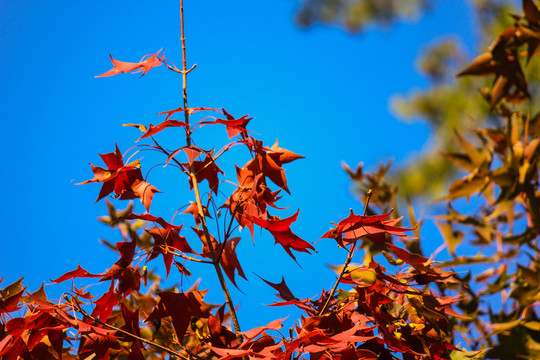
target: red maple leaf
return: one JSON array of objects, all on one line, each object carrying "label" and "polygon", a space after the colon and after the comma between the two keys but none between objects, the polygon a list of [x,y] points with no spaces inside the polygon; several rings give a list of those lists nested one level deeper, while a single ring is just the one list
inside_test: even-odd
[{"label": "red maple leaf", "polygon": [[255,157],[243,167],[250,170],[255,174],[261,174],[266,178],[270,179],[276,185],[288,192],[287,182],[283,166],[281,165],[304,157],[287,150],[279,148],[277,141],[271,148],[263,146],[262,141],[253,138],[250,136],[245,138],[242,142],[248,146],[251,151],[255,153]]},{"label": "red maple leaf", "polygon": [[175,120],[165,120],[165,121],[155,126],[152,124],[150,124],[148,130],[140,137],[136,140],[138,141],[141,139],[153,136],[154,135],[168,127],[185,127],[189,125],[181,121]]},{"label": "red maple leaf", "polygon": [[139,271],[131,266],[132,265],[124,266],[120,265],[117,263],[110,268],[100,280],[101,281],[109,280],[113,281],[117,279],[119,284],[118,285],[118,294],[121,295],[123,294],[128,295],[134,290],[139,290],[141,283],[141,275]]},{"label": "red maple leaf", "polygon": [[281,196],[277,196],[281,190],[273,191],[265,184],[265,180],[262,174],[255,175],[253,171],[245,167],[243,168],[236,167],[236,170],[239,184],[238,187],[221,207],[228,208],[230,212],[238,222],[240,226],[249,228],[253,239],[253,224],[248,215],[258,217],[266,212],[267,205],[277,208],[274,204]]},{"label": "red maple leaf", "polygon": [[270,282],[259,276],[259,278],[279,292],[280,293],[276,294],[279,298],[285,301],[290,301],[297,300],[297,298],[293,295],[291,291],[287,285],[284,279],[284,277],[282,277],[282,281],[279,283],[274,283]]},{"label": "red maple leaf", "polygon": [[179,235],[179,229],[172,229],[174,228],[166,229],[155,228],[153,229],[146,230],[154,239],[154,246],[153,246],[147,261],[149,261],[155,258],[161,253],[163,257],[167,275],[168,277],[173,259],[173,254],[167,250],[184,252],[190,253],[194,253],[184,236]]},{"label": "red maple leaf", "polygon": [[334,229],[331,229],[320,238],[332,238],[336,240],[340,246],[344,247],[344,240],[349,243],[362,237],[364,237],[373,242],[380,247],[384,248],[386,240],[385,234],[389,234],[399,236],[405,238],[413,238],[405,234],[406,231],[411,231],[411,229],[393,226],[402,219],[385,220],[390,216],[391,212],[385,214],[373,216],[368,216],[356,215],[351,211],[350,216],[339,222]]},{"label": "red maple leaf", "polygon": [[94,77],[104,77],[116,75],[122,73],[126,73],[131,72],[135,73],[139,72],[143,72],[142,77],[151,69],[158,66],[164,64],[164,52],[159,58],[158,55],[161,51],[161,48],[157,53],[145,55],[138,63],[125,62],[116,60],[110,54],[110,58],[113,65],[113,68],[106,72]]},{"label": "red maple leaf", "polygon": [[100,155],[105,164],[107,169],[90,164],[95,178],[76,184],[80,185],[95,182],[104,183],[97,198],[96,202],[114,191],[116,195],[113,197],[118,197],[123,200],[130,199],[139,198],[148,211],[155,192],[160,192],[155,187],[145,181],[140,170],[140,165],[138,160],[124,166],[122,155],[116,144],[115,152]]},{"label": "red maple leaf", "polygon": [[[219,173],[224,174],[224,173],[218,166],[214,161],[212,155],[211,151],[206,157],[204,161],[193,161],[191,164],[192,171],[196,175],[198,184],[204,180],[207,180],[211,191],[213,191],[217,196],[219,183],[218,175]],[[190,189],[194,189],[191,176],[189,179]],[[182,164],[188,168],[189,168],[190,164]]]},{"label": "red maple leaf", "polygon": [[[139,307],[132,312],[123,302],[121,305],[121,309],[125,324],[121,329],[129,333],[140,337],[139,316]],[[140,342],[140,340],[137,340],[130,336],[124,335],[123,338],[124,341],[131,341]]]},{"label": "red maple leaf", "polygon": [[82,334],[79,347],[79,358],[88,358],[91,354],[95,354],[95,359],[102,360],[109,359],[109,350],[114,349],[120,349],[121,347],[120,343],[113,337],[94,333],[90,333],[86,334]]},{"label": "red maple leaf", "polygon": [[184,336],[192,317],[207,318],[210,316],[208,306],[204,303],[203,298],[206,292],[196,291],[183,293],[165,292],[159,293],[160,300],[152,312],[145,321],[147,323],[159,320],[164,317],[171,316],[174,329],[180,342],[182,342]]},{"label": "red maple leaf", "polygon": [[82,278],[100,277],[103,275],[101,274],[92,274],[87,271],[80,266],[80,264],[79,264],[77,269],[70,271],[66,273],[60,277],[54,280],[50,280],[55,283],[59,283],[70,279],[77,278]]},{"label": "red maple leaf", "polygon": [[[210,234],[210,241],[214,249],[214,253],[217,256],[221,255],[220,258],[220,264],[227,276],[234,285],[238,287],[235,280],[235,269],[238,274],[246,280],[247,279],[239,262],[235,251],[236,247],[240,240],[240,237],[236,237],[228,239],[225,245],[218,243],[216,239]],[[200,229],[192,228],[195,233],[197,233],[203,244],[202,255],[207,258],[212,258],[210,249],[209,248],[204,231]]]},{"label": "red maple leaf", "polygon": [[13,312],[21,308],[21,307],[18,306],[19,301],[21,297],[24,292],[24,289],[17,293],[10,296],[0,298],[0,314],[6,313]]},{"label": "red maple leaf", "polygon": [[215,315],[210,315],[208,319],[208,326],[210,334],[209,342],[214,346],[226,348],[233,348],[238,345],[238,341],[235,333],[228,329],[223,323],[225,319],[225,303],[216,311]]},{"label": "red maple leaf", "polygon": [[224,109],[222,109],[225,116],[226,114],[227,119],[217,119],[214,121],[201,121],[200,126],[212,124],[222,124],[226,126],[226,130],[228,134],[229,139],[241,133],[249,131],[245,128],[249,122],[253,118],[249,118],[248,115],[245,115],[240,118],[236,119]]},{"label": "red maple leaf", "polygon": [[[199,225],[201,221],[200,215],[199,215],[197,203],[193,201],[190,201],[190,205],[181,213],[184,214],[192,214],[194,218],[196,224]],[[206,206],[202,206],[204,217],[208,217],[212,219],[212,217],[208,211],[208,210]]]},{"label": "red maple leaf", "polygon": [[248,162],[244,167],[250,170],[255,174],[261,173],[265,177],[271,180],[275,184],[289,193],[287,182],[284,170],[279,164],[277,164],[271,156],[263,150],[262,150],[257,153],[256,157]]},{"label": "red maple leaf", "polygon": [[237,287],[235,280],[235,269],[238,273],[238,275],[242,277],[246,280],[247,279],[239,262],[235,251],[238,244],[241,238],[239,237],[234,237],[229,239],[228,239],[223,250],[223,253],[221,254],[220,263],[224,271],[233,284]]},{"label": "red maple leaf", "polygon": [[[98,318],[102,321],[106,321],[112,313],[113,308],[117,305],[117,301],[118,295],[114,290],[114,283],[111,283],[109,290],[105,293],[98,299],[94,303],[95,306],[91,314],[94,318]],[[90,318],[86,321],[90,322]]]},{"label": "red maple leaf", "polygon": [[268,153],[275,162],[281,166],[282,164],[292,162],[292,161],[304,158],[304,157],[286,149],[280,148],[277,139],[276,141],[269,150]]},{"label": "red maple leaf", "polygon": [[310,250],[316,250],[313,246],[292,232],[290,228],[291,224],[296,221],[299,211],[297,211],[294,215],[288,218],[280,219],[268,215],[268,219],[264,219],[248,215],[249,220],[270,232],[275,237],[275,243],[279,243],[289,255],[296,261],[296,257],[292,254],[291,249],[298,251],[305,252],[310,254]]}]

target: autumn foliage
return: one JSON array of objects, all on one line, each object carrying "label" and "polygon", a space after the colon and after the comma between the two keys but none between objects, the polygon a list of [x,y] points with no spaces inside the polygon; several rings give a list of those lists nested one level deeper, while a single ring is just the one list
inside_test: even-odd
[{"label": "autumn foliage", "polygon": [[[195,67],[178,69],[161,51],[143,57],[138,63],[118,61],[111,56],[113,68],[97,77],[129,73],[147,74],[151,69],[163,65],[184,78],[183,104],[175,109],[161,112],[162,120],[158,125],[126,124],[142,131],[130,156],[115,145],[111,152],[100,155],[104,165],[90,165],[94,177],[78,184],[100,183],[97,202],[108,196],[122,200],[139,199],[148,212],[136,213],[131,204],[121,211],[108,202],[109,216],[101,220],[122,232],[124,240],[113,245],[119,259],[101,274],[91,274],[80,266],[52,281],[57,284],[85,277],[107,285],[108,290],[101,294],[73,286],[60,300],[49,300],[43,288],[30,293],[19,280],[0,290],[0,359],[160,359],[169,354],[170,358],[195,359],[408,359],[449,359],[482,358],[488,349],[479,337],[512,336],[514,331],[525,331],[536,342],[540,329],[536,317],[540,264],[537,257],[528,265],[518,265],[514,281],[525,276],[527,283],[514,297],[516,302],[508,319],[491,318],[492,332],[471,332],[472,325],[483,326],[478,307],[479,298],[467,277],[453,269],[468,262],[462,256],[442,264],[422,254],[416,221],[410,212],[410,228],[391,211],[383,212],[395,201],[396,189],[384,182],[385,167],[375,174],[364,174],[362,168],[347,169],[353,180],[365,186],[365,211],[330,224],[330,230],[321,235],[321,241],[333,241],[349,255],[337,271],[336,284],[321,284],[321,292],[308,299],[296,297],[283,278],[279,283],[261,279],[278,292],[273,306],[292,306],[303,314],[286,330],[282,318],[249,330],[243,329],[227,286],[237,286],[237,276],[247,278],[235,250],[241,239],[257,236],[255,229],[265,229],[295,262],[297,253],[316,254],[316,244],[293,233],[294,223],[299,220],[299,209],[293,214],[279,206],[280,198],[290,193],[284,166],[303,157],[276,144],[266,145],[249,130],[250,116],[229,114],[224,108],[192,107],[187,106],[186,77]],[[493,112],[503,120],[499,127],[475,130],[481,146],[474,145],[458,132],[455,137],[464,152],[443,154],[468,173],[454,182],[443,199],[449,203],[449,213],[437,218],[452,255],[460,241],[456,226],[473,226],[486,243],[497,241],[501,257],[526,245],[535,251],[540,227],[538,195],[539,118],[512,111],[506,103],[527,100],[530,96],[521,63],[532,61],[540,41],[540,13],[532,0],[523,1],[524,16],[515,16],[516,24],[498,37],[488,51],[472,61],[459,75],[494,75],[493,88],[483,93]],[[151,204],[161,185],[147,182],[138,158],[140,150],[160,153],[163,165],[176,167],[194,196],[186,200],[182,214],[165,219],[152,214]],[[184,292],[162,288],[159,278],[146,267],[154,261],[163,262],[167,277],[191,276],[190,262],[202,263],[214,268],[223,292],[223,304],[212,304],[205,301],[207,291],[194,288]],[[452,201],[481,193],[486,200],[487,215],[467,216],[454,211]],[[194,145],[200,127],[223,127],[223,143],[206,150]],[[219,157],[231,151],[242,151],[250,158],[225,172]],[[181,128],[184,135],[170,151],[160,143],[161,133]],[[492,258],[493,272],[485,278],[501,277],[510,282],[509,263],[499,266]],[[527,219],[523,233],[502,236],[518,217]],[[493,358],[508,358],[500,347],[506,339],[490,343]],[[468,344],[478,351],[464,351],[455,339],[478,338]],[[235,183],[233,191],[224,195],[223,182]]]}]

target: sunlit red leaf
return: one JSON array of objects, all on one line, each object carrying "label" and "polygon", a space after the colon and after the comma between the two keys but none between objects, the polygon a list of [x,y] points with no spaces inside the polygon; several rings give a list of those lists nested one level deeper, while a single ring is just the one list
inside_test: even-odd
[{"label": "sunlit red leaf", "polygon": [[220,263],[223,269],[227,276],[236,287],[235,274],[235,270],[237,271],[238,275],[242,277],[246,280],[247,279],[238,260],[236,253],[236,247],[241,239],[240,237],[234,237],[227,240],[221,256]]},{"label": "sunlit red leaf", "polygon": [[95,178],[76,184],[79,185],[95,182],[104,183],[97,198],[96,202],[114,191],[116,196],[123,200],[134,199],[138,196],[148,211],[154,194],[159,191],[144,180],[140,168],[138,160],[127,165],[124,164],[121,152],[116,144],[115,152],[100,155],[107,167],[106,169],[90,164]]},{"label": "sunlit red leaf", "polygon": [[304,156],[299,155],[291,151],[286,149],[280,148],[277,139],[270,149],[269,154],[276,163],[280,165],[304,158]]},{"label": "sunlit red leaf", "polygon": [[[242,278],[247,279],[237,258],[235,249],[241,238],[239,237],[235,237],[228,239],[225,245],[219,244],[215,238],[210,234],[210,241],[214,249],[214,253],[217,256],[221,254],[220,260],[220,264],[227,276],[234,285],[237,286],[235,279],[235,269]],[[202,256],[212,259],[211,252],[207,241],[205,232],[200,229],[192,228],[195,233],[199,236],[203,244],[203,249]]]},{"label": "sunlit red leaf", "polygon": [[164,64],[164,52],[159,58],[158,54],[163,50],[161,48],[159,51],[154,54],[151,55],[147,55],[141,60],[139,69],[136,70],[135,73],[139,72],[143,72],[144,73],[140,76],[144,76],[151,68],[157,67],[163,64]]},{"label": "sunlit red leaf", "polygon": [[168,276],[174,256],[170,251],[179,251],[185,253],[194,253],[184,236],[179,235],[179,229],[165,229],[155,228],[153,229],[146,230],[154,239],[154,245],[147,261],[149,261],[155,258],[160,254],[163,256],[167,276]]},{"label": "sunlit red leaf", "polygon": [[[224,173],[218,166],[214,161],[212,155],[211,151],[209,155],[208,153],[204,161],[192,161],[191,168],[194,174],[196,175],[198,184],[204,180],[208,181],[209,186],[210,190],[216,194],[218,193],[219,179],[218,177],[219,173],[224,174]],[[193,187],[192,179],[190,176],[189,181],[191,190]],[[188,168],[190,167],[190,164],[183,164]]]},{"label": "sunlit red leaf", "polygon": [[119,61],[114,59],[110,53],[110,58],[113,65],[112,69],[100,75],[94,76],[97,77],[104,77],[116,75],[122,73],[127,73],[135,70],[139,67],[139,63],[135,63]]},{"label": "sunlit red leaf", "polygon": [[[184,214],[191,214],[194,218],[195,221],[197,225],[200,224],[201,220],[196,202],[190,201],[190,205],[181,213]],[[204,217],[207,217],[212,218],[208,211],[207,207],[206,206],[202,206]]]},{"label": "sunlit red leaf", "polygon": [[240,118],[236,119],[231,115],[223,109],[223,113],[226,115],[227,119],[217,119],[214,121],[202,121],[199,126],[214,124],[222,124],[226,126],[226,130],[228,134],[229,139],[243,132],[247,131],[246,127],[249,122],[252,118],[249,118],[248,115],[245,115]]},{"label": "sunlit red leaf", "polygon": [[259,153],[256,158],[253,159],[244,166],[255,174],[261,174],[265,177],[271,180],[275,184],[289,193],[287,182],[284,170],[280,165],[278,165],[270,155],[266,153],[261,154]]},{"label": "sunlit red leaf", "polygon": [[252,216],[248,216],[249,220],[270,232],[274,236],[275,242],[280,244],[289,255],[296,261],[296,257],[292,254],[291,249],[296,251],[305,252],[310,254],[310,250],[316,250],[312,245],[295,234],[291,231],[290,226],[298,218],[299,210],[292,216],[285,219],[274,219],[270,217],[269,219],[264,219]]},{"label": "sunlit red leaf", "polygon": [[210,337],[209,342],[214,346],[219,347],[232,348],[237,346],[238,342],[236,334],[223,325],[225,318],[225,303],[216,311],[214,315],[209,316],[208,321],[208,328],[210,333]]},{"label": "sunlit red leaf", "polygon": [[134,193],[140,200],[144,207],[145,207],[148,212],[153,198],[154,193],[159,192],[154,186],[149,183],[145,181],[135,181],[132,186],[132,189]]},{"label": "sunlit red leaf", "polygon": [[132,73],[142,72],[144,76],[148,71],[154,67],[161,66],[164,62],[164,53],[159,58],[158,55],[161,51],[160,49],[157,53],[149,55],[145,55],[140,62],[136,63],[126,62],[115,60],[110,54],[110,58],[113,65],[112,69],[102,74],[95,76],[96,77],[104,77],[116,75],[122,73],[134,72]]},{"label": "sunlit red leaf", "polygon": [[138,141],[141,139],[153,136],[163,130],[169,127],[184,127],[188,126],[187,124],[181,121],[173,120],[167,120],[155,126],[152,124],[150,124],[148,130],[140,137],[136,140]]},{"label": "sunlit red leaf", "polygon": [[59,283],[70,279],[77,278],[85,278],[100,277],[103,275],[101,274],[92,274],[82,268],[79,264],[77,269],[70,271],[66,273],[60,277],[54,280],[50,280],[55,283]]},{"label": "sunlit red leaf", "polygon": [[101,320],[101,321],[105,321],[108,319],[117,303],[118,294],[114,290],[114,286],[111,285],[108,292],[104,293],[101,297],[94,302],[95,306],[91,314],[92,316]]},{"label": "sunlit red leaf", "polygon": [[5,298],[3,297],[0,298],[0,314],[6,313],[13,312],[21,308],[18,304],[24,291],[25,290],[21,290],[21,291],[17,293]]},{"label": "sunlit red leaf", "polygon": [[287,318],[282,318],[284,319],[278,319],[271,321],[271,322],[264,326],[254,328],[246,332],[244,332],[245,339],[243,344],[241,345],[243,346],[267,330],[277,330],[283,327],[283,326],[282,322]]},{"label": "sunlit red leaf", "polygon": [[402,219],[385,220],[390,216],[391,212],[385,214],[373,216],[368,216],[356,215],[351,211],[350,216],[339,222],[334,229],[331,229],[320,238],[332,238],[336,240],[340,246],[345,246],[344,241],[350,243],[355,240],[364,237],[373,242],[380,247],[384,247],[386,240],[385,234],[393,235],[405,238],[412,238],[404,232],[412,231],[412,229],[394,226]]}]

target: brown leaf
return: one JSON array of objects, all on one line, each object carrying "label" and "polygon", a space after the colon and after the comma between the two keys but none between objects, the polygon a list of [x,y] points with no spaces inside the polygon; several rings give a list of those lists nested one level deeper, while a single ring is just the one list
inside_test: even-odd
[{"label": "brown leaf", "polygon": [[457,76],[474,75],[492,75],[500,71],[500,66],[494,58],[491,52],[487,52],[478,56],[463,70],[457,74]]},{"label": "brown leaf", "polygon": [[525,16],[525,17],[529,23],[530,24],[540,25],[540,12],[534,3],[533,0],[522,0],[522,5]]}]

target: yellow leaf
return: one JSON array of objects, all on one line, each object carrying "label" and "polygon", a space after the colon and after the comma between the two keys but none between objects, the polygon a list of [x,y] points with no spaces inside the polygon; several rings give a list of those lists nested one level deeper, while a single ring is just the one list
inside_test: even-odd
[{"label": "yellow leaf", "polygon": [[147,129],[145,125],[139,124],[123,124],[123,126],[130,127],[135,127],[142,131],[143,133],[147,131]]}]

